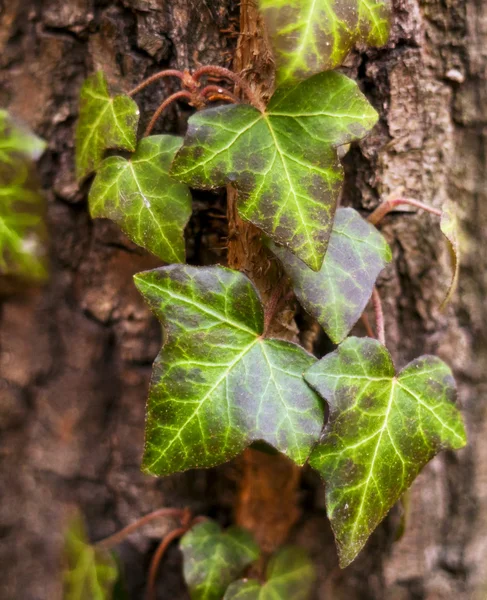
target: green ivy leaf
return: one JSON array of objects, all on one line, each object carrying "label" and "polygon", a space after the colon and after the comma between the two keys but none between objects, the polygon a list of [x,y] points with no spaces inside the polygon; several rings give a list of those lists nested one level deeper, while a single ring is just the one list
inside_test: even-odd
[{"label": "green ivy leaf", "polygon": [[229,584],[241,575],[242,571],[259,557],[259,548],[250,534],[246,530],[236,527],[231,527],[223,532],[218,524],[208,521],[197,525],[182,537],[180,545],[184,560],[184,577],[189,588],[191,600],[220,600]]},{"label": "green ivy leaf", "polygon": [[165,328],[165,343],[154,364],[146,425],[146,441],[143,470],[156,475],[164,475],[193,468],[211,467],[233,458],[254,441],[264,441],[285,454],[300,465],[304,464],[321,431],[324,417],[322,402],[303,380],[302,373],[316,360],[303,349],[290,342],[262,338],[264,317],[260,299],[251,282],[241,273],[221,267],[200,267],[172,265],[135,275],[135,284]]},{"label": "green ivy leaf", "polygon": [[271,558],[266,573],[267,582],[262,585],[257,581],[252,579],[236,581],[228,587],[223,600],[309,600],[316,576],[314,567],[307,555],[302,549],[295,547],[284,547]]},{"label": "green ivy leaf", "polygon": [[66,565],[64,573],[64,581],[63,600],[111,600],[114,588],[118,578],[118,568],[115,560],[109,552],[96,548],[89,544],[82,518],[78,512],[71,519],[65,538],[64,556]]},{"label": "green ivy leaf", "polygon": [[389,36],[391,7],[390,0],[258,0],[274,46],[280,81],[288,80],[303,79],[315,73],[330,70],[342,64],[356,42],[365,43],[370,46],[383,46],[387,41]]},{"label": "green ivy leaf", "polygon": [[410,363],[396,376],[391,357],[386,348],[374,339],[350,337],[336,351],[327,355],[305,373],[305,380],[329,402],[330,417],[321,442],[313,451],[310,458],[310,465],[325,479],[327,511],[334,531],[342,567],[347,566],[363,547],[369,536],[409,486],[427,462],[441,450],[462,448],[467,442],[461,415],[453,402],[456,395],[455,383],[449,368],[444,362],[433,356],[423,356]]},{"label": "green ivy leaf", "polygon": [[15,157],[20,157],[26,160],[36,161],[41,157],[46,148],[46,142],[37,136],[23,124],[13,119],[6,110],[0,110],[0,162],[4,164],[9,164]]},{"label": "green ivy leaf", "polygon": [[368,223],[352,208],[339,208],[336,214],[327,252],[322,266],[319,272],[312,271],[294,255],[284,248],[271,244],[271,249],[278,256],[291,280],[297,298],[310,315],[317,319],[333,342],[339,343],[346,337],[363,312],[370,297],[378,274],[392,258],[391,250],[383,237],[374,226]]},{"label": "green ivy leaf", "polygon": [[460,249],[458,225],[458,219],[454,202],[448,201],[443,205],[440,223],[441,231],[446,238],[449,244],[453,270],[453,276],[446,296],[442,304],[442,309],[449,303],[458,283],[460,263]]},{"label": "green ivy leaf", "polygon": [[45,143],[26,128],[12,119],[6,111],[0,110],[0,275],[35,281],[43,281],[47,276],[47,265],[46,246],[47,232],[44,219],[46,204],[41,192],[33,161],[39,158],[45,147]]},{"label": "green ivy leaf", "polygon": [[182,144],[182,138],[168,135],[160,135],[144,138],[139,144],[137,150],[128,161],[121,157],[110,157],[104,160],[90,190],[89,199],[90,210],[92,217],[106,217],[116,222],[132,241],[149,250],[166,262],[183,262],[185,258],[185,247],[183,231],[190,217],[192,208],[191,194],[187,186],[169,177],[168,171],[175,154]]},{"label": "green ivy leaf", "polygon": [[104,151],[108,149],[121,149],[131,151],[135,151],[139,111],[137,105],[129,96],[121,95],[110,97],[106,80],[103,72],[99,71],[85,81],[81,90],[79,119],[77,125],[75,138],[76,154],[76,173],[78,181],[82,180],[98,168],[103,158]]},{"label": "green ivy leaf", "polygon": [[211,189],[231,183],[239,190],[239,212],[242,217],[260,227],[276,242],[287,246],[313,270],[319,270],[325,253],[343,178],[343,172],[335,148],[364,136],[375,124],[377,115],[354,81],[339,73],[329,72],[319,74],[295,86],[279,88],[272,97],[264,114],[249,105],[222,106],[199,112],[191,117],[184,143],[174,160],[172,174],[178,179],[194,187]]}]

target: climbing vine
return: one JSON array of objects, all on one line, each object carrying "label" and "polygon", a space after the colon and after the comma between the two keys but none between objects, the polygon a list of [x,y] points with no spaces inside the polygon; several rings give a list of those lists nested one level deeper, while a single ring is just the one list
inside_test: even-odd
[{"label": "climbing vine", "polygon": [[[382,46],[388,39],[390,8],[388,1],[259,0],[274,45],[278,85],[266,106],[241,76],[221,67],[204,66],[191,73],[167,69],[149,78],[127,94],[110,95],[103,72],[91,76],[83,85],[76,139],[76,169],[79,182],[96,172],[88,198],[92,217],[112,218],[133,241],[170,265],[135,275],[135,284],[164,328],[164,344],[154,363],[148,403],[143,471],[156,475],[214,466],[232,459],[254,442],[264,442],[302,467],[306,462],[322,476],[326,486],[326,506],[343,568],[355,559],[370,535],[428,461],[443,449],[459,449],[467,443],[463,423],[455,402],[455,382],[447,365],[434,356],[420,356],[397,374],[386,345],[382,307],[375,283],[380,272],[392,259],[392,251],[376,226],[398,204],[409,204],[437,215],[453,255],[454,275],[445,302],[451,297],[458,277],[458,236],[454,208],[449,204],[441,211],[409,198],[389,198],[366,218],[353,209],[337,207],[344,179],[338,148],[363,138],[373,128],[379,117],[354,80],[332,69],[340,65],[355,42]],[[191,188],[214,189],[227,185],[238,191],[238,215],[261,230],[264,243],[282,265],[299,302],[339,347],[319,360],[297,344],[272,337],[268,332],[276,313],[280,289],[264,306],[254,285],[243,273],[221,266],[202,267],[185,265],[184,229],[191,215]],[[311,562],[299,549],[284,548],[267,564],[265,582],[253,579],[236,581],[260,553],[247,532],[234,528],[223,533],[217,524],[184,514],[171,539],[183,535],[184,570],[192,598],[307,598],[314,578]],[[133,96],[166,77],[177,77],[183,88],[163,101],[152,117],[141,140],[137,140],[139,110]],[[172,102],[182,100],[195,108],[184,137],[151,134],[159,118]],[[369,337],[347,337],[371,301],[376,315],[376,335],[366,321]],[[103,156],[108,148],[131,152],[130,156]],[[325,424],[325,401],[330,410]],[[158,560],[168,545],[163,541]]]}]

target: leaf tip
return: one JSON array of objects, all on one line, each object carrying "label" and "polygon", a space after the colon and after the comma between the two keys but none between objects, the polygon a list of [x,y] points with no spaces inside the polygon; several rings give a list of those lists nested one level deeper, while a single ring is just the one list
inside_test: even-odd
[{"label": "leaf tip", "polygon": [[146,291],[149,286],[149,282],[151,271],[143,271],[133,275],[134,284],[138,291],[144,296],[146,296]]},{"label": "leaf tip", "polygon": [[458,413],[459,425],[459,430],[457,435],[458,441],[451,445],[451,449],[455,450],[459,450],[467,446],[468,442],[468,438],[466,430],[464,420],[459,410]]},{"label": "leaf tip", "polygon": [[351,565],[357,557],[363,546],[359,547],[354,547],[344,546],[342,547],[338,546],[338,550],[339,564],[340,569],[344,569]]}]

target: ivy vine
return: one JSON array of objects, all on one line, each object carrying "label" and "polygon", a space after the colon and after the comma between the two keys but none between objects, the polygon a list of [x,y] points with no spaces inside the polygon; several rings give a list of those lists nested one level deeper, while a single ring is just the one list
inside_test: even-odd
[{"label": "ivy vine", "polygon": [[[377,122],[378,114],[352,79],[332,69],[340,65],[355,42],[381,46],[388,38],[390,10],[389,1],[259,0],[274,45],[279,84],[266,107],[239,75],[220,67],[204,66],[192,73],[167,70],[153,76],[127,94],[110,95],[103,73],[96,73],[83,85],[76,141],[78,180],[97,172],[88,198],[92,216],[112,218],[133,241],[171,265],[135,275],[135,284],[164,328],[164,345],[155,361],[149,395],[143,470],[158,475],[217,465],[232,459],[255,441],[263,441],[302,466],[308,462],[326,482],[326,508],[336,539],[342,568],[355,559],[370,535],[428,461],[443,449],[459,449],[467,443],[463,423],[455,402],[455,383],[449,368],[439,358],[422,355],[397,374],[386,346],[381,301],[375,285],[379,273],[392,259],[391,248],[375,226],[397,205],[405,203],[441,216],[441,228],[453,251],[454,275],[446,300],[452,295],[458,275],[459,249],[456,216],[451,203],[441,211],[409,198],[389,199],[366,219],[353,209],[337,207],[344,177],[337,148],[363,138]],[[223,266],[199,267],[184,264],[184,229],[191,213],[191,188],[213,189],[231,184],[238,192],[239,216],[260,228],[266,243],[289,277],[297,299],[339,347],[319,361],[298,345],[267,336],[276,308],[272,301],[265,309],[252,282],[243,274]],[[233,582],[258,553],[244,532],[221,532],[216,524],[207,522],[191,526],[186,519],[175,535],[185,534],[182,544],[186,576],[193,598],[307,598],[313,579],[309,560],[293,550],[284,550],[269,563],[266,583],[250,580]],[[164,100],[148,124],[144,137],[137,142],[139,111],[132,96],[165,77],[178,77],[183,89]],[[189,120],[185,138],[150,134],[163,111],[175,100],[184,100],[197,110]],[[368,324],[369,338],[347,337],[372,299],[377,321],[376,337]],[[209,77],[237,85],[248,101],[241,103],[234,91],[204,80]],[[133,154],[103,158],[105,150],[118,148]],[[329,419],[325,425],[325,401],[329,408]]]}]

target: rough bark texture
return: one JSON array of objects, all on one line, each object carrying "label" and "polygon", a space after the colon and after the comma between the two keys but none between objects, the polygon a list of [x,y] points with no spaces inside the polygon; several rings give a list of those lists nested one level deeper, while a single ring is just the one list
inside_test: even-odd
[{"label": "rough bark texture", "polygon": [[[111,83],[127,90],[158,68],[169,66],[184,68],[213,62],[227,66],[232,60],[239,7],[231,0],[43,0],[0,1],[0,105],[9,107],[50,142],[40,166],[47,198],[52,239],[52,279],[45,291],[3,301],[0,324],[0,484],[0,598],[38,600],[60,598],[60,552],[64,507],[75,502],[85,511],[93,539],[98,539],[159,506],[186,506],[226,522],[230,519],[239,469],[232,466],[157,480],[140,474],[145,399],[151,364],[160,343],[159,330],[131,283],[132,273],[156,265],[154,260],[128,242],[110,223],[89,221],[84,190],[78,190],[73,175],[73,134],[80,83],[94,68],[103,68]],[[345,156],[347,178],[343,202],[369,209],[391,194],[405,193],[439,207],[449,197],[458,204],[465,236],[460,288],[451,307],[443,314],[438,309],[449,278],[448,255],[434,218],[424,214],[389,215],[382,228],[393,246],[395,261],[380,278],[389,344],[399,366],[423,352],[437,353],[452,365],[459,383],[460,399],[469,428],[470,444],[464,451],[436,458],[413,486],[405,535],[394,544],[401,513],[395,508],[351,567],[340,572],[324,508],[323,488],[312,472],[305,471],[300,493],[301,517],[292,537],[311,551],[320,574],[315,599],[480,599],[487,595],[487,425],[485,402],[487,256],[482,246],[487,220],[487,8],[485,0],[394,0],[394,29],[388,48],[351,55],[347,66],[383,116],[373,134]],[[205,264],[224,259],[222,219],[225,210],[222,197],[196,194],[195,215],[188,229],[189,260]],[[147,527],[120,547],[132,598],[142,598],[148,559],[167,523]],[[180,556],[174,546],[161,571],[160,599],[187,599],[180,575]],[[147,118],[173,83],[149,89],[138,99]],[[177,130],[183,128],[184,106],[163,118],[160,130]]]}]

